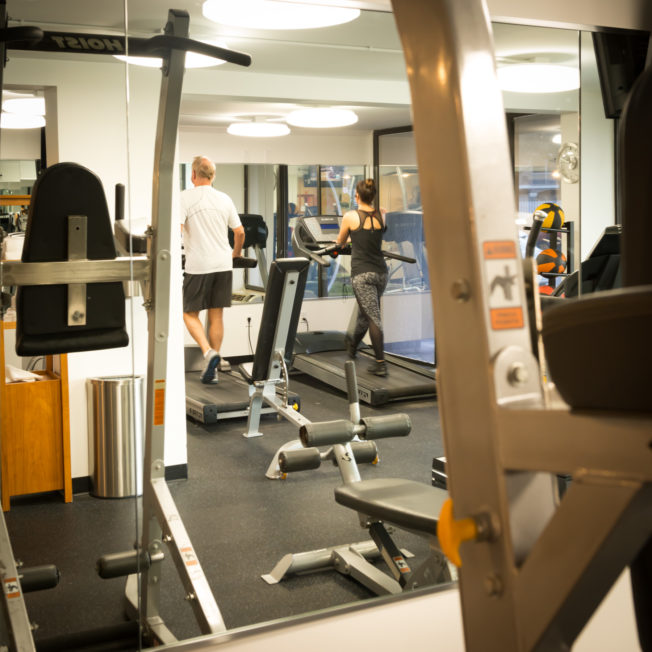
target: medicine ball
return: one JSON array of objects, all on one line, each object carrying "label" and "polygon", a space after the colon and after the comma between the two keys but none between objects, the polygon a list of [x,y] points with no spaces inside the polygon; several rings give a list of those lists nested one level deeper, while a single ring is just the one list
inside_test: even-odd
[{"label": "medicine ball", "polygon": [[554,203],[545,203],[537,207],[536,211],[543,211],[547,215],[542,224],[542,228],[553,229],[558,229],[562,228],[565,220],[565,216],[563,211],[560,206]]},{"label": "medicine ball", "polygon": [[546,249],[539,254],[536,259],[538,274],[547,273],[564,273],[566,266],[566,258],[564,254],[553,249]]}]

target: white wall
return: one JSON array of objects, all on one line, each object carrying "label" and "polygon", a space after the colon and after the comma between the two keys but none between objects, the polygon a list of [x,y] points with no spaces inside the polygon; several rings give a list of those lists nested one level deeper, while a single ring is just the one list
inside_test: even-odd
[{"label": "white wall", "polygon": [[579,242],[581,254],[581,259],[584,260],[606,226],[615,224],[615,217],[614,121],[605,117],[597,68],[591,35],[584,33],[581,38],[581,134],[580,148],[581,182],[581,233]]},{"label": "white wall", "polygon": [[35,160],[40,159],[41,153],[40,129],[30,129],[10,130],[6,129],[2,131],[2,137],[0,143],[0,159],[5,160],[11,159],[20,160]]},{"label": "white wall", "polygon": [[309,164],[342,165],[371,164],[373,157],[373,140],[371,132],[351,130],[345,134],[301,135],[292,134],[282,138],[247,138],[228,135],[223,127],[191,127],[187,126],[180,129],[179,138],[179,156],[181,161],[190,161],[199,151],[219,163],[274,164],[301,165]]},{"label": "white wall", "polygon": [[[124,67],[103,60],[81,61],[23,58],[15,55],[5,70],[5,82],[39,87],[54,85],[57,91],[57,131],[59,161],[75,161],[94,171],[102,181],[110,210],[113,215],[114,187],[119,182],[128,186],[127,215],[146,218],[151,214],[152,171],[158,96],[158,75],[141,75],[138,70],[133,70],[129,124],[129,146],[127,140],[127,120]],[[85,380],[90,377],[124,374],[146,374],[147,358],[146,314],[141,299],[127,300],[127,320],[131,343],[128,348],[68,355],[70,395],[71,462],[73,478],[88,475],[88,439]],[[178,369],[183,369],[182,332],[179,279],[175,279],[171,291],[171,310],[175,317],[171,321],[166,421],[168,428],[165,460],[168,465],[186,463],[184,381]],[[178,251],[180,244],[177,240],[172,251]]]}]

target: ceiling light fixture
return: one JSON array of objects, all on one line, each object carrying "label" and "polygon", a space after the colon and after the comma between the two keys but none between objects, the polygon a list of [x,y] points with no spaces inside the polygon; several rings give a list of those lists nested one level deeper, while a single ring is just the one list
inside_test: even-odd
[{"label": "ceiling light fixture", "polygon": [[553,93],[574,90],[580,88],[580,76],[577,68],[555,64],[539,63],[520,63],[504,65],[498,68],[497,74],[501,90],[522,93]]},{"label": "ceiling light fixture", "polygon": [[2,103],[2,108],[4,112],[15,114],[45,116],[45,97],[27,96],[28,97],[8,99]]},{"label": "ceiling light fixture", "polygon": [[217,23],[234,27],[269,30],[289,30],[319,28],[346,23],[358,18],[360,14],[360,9],[342,8],[315,5],[305,3],[285,2],[274,0],[211,0],[205,0],[202,11],[205,17]]},{"label": "ceiling light fixture", "polygon": [[25,129],[40,128],[45,126],[45,117],[38,115],[32,115],[13,113],[7,113],[3,112],[0,116],[0,128],[5,129]]},{"label": "ceiling light fixture", "polygon": [[227,128],[227,133],[231,135],[247,137],[261,138],[278,137],[287,135],[291,132],[289,128],[285,123],[269,122],[256,117],[253,121],[237,122],[230,124]]},{"label": "ceiling light fixture", "polygon": [[309,108],[293,111],[287,116],[286,121],[293,126],[311,128],[331,128],[348,126],[354,124],[358,121],[358,116],[352,111],[348,109],[324,108]]},{"label": "ceiling light fixture", "polygon": [[[185,68],[187,69],[212,67],[224,64],[226,61],[197,53],[188,51],[185,60]],[[126,55],[114,55],[115,58],[132,65],[143,67],[156,68],[161,68],[163,59],[155,57],[146,57]],[[226,49],[228,47],[222,42],[205,42],[205,43]]]},{"label": "ceiling light fixture", "polygon": [[560,133],[556,133],[551,139],[554,144],[560,145],[562,141],[562,138]]}]

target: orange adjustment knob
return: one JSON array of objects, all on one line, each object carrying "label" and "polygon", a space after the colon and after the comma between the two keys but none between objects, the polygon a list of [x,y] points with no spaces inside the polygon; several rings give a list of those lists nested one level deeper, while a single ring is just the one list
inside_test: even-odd
[{"label": "orange adjustment knob", "polygon": [[457,520],[453,519],[453,503],[450,497],[443,504],[440,513],[437,528],[437,533],[441,549],[449,560],[457,567],[461,567],[462,561],[459,552],[459,546],[464,541],[474,540],[478,538],[478,528],[476,522],[473,518],[468,518]]}]

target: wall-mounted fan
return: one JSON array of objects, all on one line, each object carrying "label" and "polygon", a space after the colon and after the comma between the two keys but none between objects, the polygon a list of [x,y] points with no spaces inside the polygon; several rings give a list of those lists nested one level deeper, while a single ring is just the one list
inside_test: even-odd
[{"label": "wall-mounted fan", "polygon": [[560,148],[557,158],[557,166],[563,180],[572,184],[579,182],[579,166],[580,164],[578,144],[566,142]]}]

